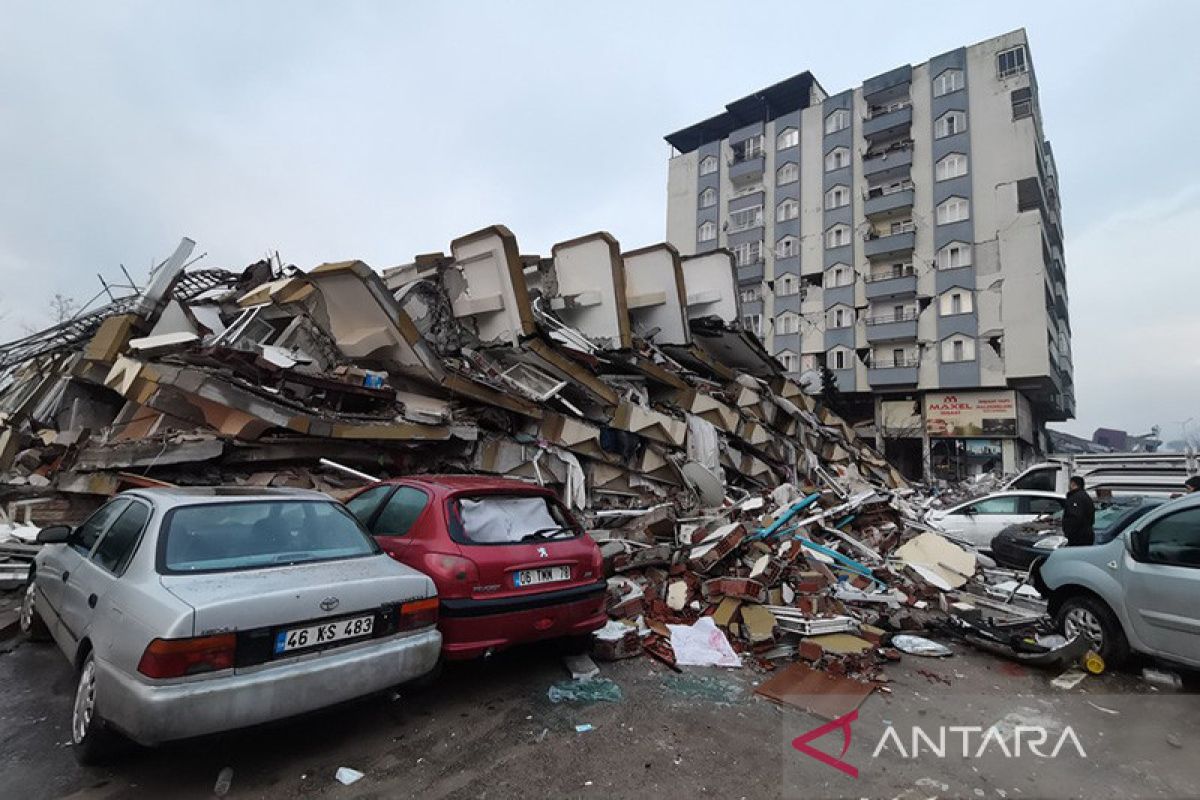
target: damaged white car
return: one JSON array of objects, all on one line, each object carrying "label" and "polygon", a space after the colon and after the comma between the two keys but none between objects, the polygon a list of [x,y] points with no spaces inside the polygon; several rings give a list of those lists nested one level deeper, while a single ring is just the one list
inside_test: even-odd
[{"label": "damaged white car", "polygon": [[117,733],[148,745],[280,719],[344,701],[422,677],[435,666],[441,646],[434,586],[428,577],[387,557],[343,506],[321,493],[284,490],[211,488],[134,490],[115,497],[75,529],[56,525],[38,534],[44,546],[34,562],[21,609],[20,625],[31,638],[51,636],[79,672],[71,728],[75,754],[84,764],[102,760],[119,741]]}]

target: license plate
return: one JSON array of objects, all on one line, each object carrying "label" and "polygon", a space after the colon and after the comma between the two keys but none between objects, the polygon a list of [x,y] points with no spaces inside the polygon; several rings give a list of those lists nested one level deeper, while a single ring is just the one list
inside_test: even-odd
[{"label": "license plate", "polygon": [[312,647],[345,640],[368,636],[372,633],[374,618],[373,614],[346,619],[304,627],[286,629],[277,633],[274,645],[275,654]]},{"label": "license plate", "polygon": [[570,580],[570,566],[554,566],[549,567],[518,571],[515,575],[514,582],[516,586],[521,587],[566,580]]}]

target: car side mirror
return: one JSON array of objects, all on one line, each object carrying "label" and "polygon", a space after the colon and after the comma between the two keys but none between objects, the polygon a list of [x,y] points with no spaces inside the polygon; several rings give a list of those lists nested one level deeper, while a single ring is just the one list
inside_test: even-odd
[{"label": "car side mirror", "polygon": [[1136,560],[1140,558],[1141,544],[1138,528],[1130,530],[1126,530],[1122,535],[1126,551]]},{"label": "car side mirror", "polygon": [[37,535],[36,541],[41,544],[56,544],[68,542],[74,530],[69,525],[55,525],[41,529]]}]

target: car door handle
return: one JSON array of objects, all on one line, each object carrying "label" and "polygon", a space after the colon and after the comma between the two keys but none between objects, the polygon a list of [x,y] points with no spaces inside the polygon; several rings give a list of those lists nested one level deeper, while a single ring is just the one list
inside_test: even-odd
[{"label": "car door handle", "polygon": [[69,571],[64,571],[62,574],[61,578],[64,583],[68,580],[70,573]]},{"label": "car door handle", "polygon": [[95,608],[97,603],[98,599],[97,595],[93,593],[89,595],[87,602],[90,608]]}]

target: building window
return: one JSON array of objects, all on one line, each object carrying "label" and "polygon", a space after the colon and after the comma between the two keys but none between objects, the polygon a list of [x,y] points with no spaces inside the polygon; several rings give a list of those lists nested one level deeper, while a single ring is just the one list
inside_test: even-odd
[{"label": "building window", "polygon": [[1030,87],[1022,87],[1011,92],[1010,97],[1012,109],[1012,116],[1014,121],[1023,118],[1031,117],[1033,108],[1032,91]]},{"label": "building window", "polygon": [[829,328],[839,329],[850,327],[853,323],[853,315],[851,310],[843,306],[838,306],[831,309],[829,316]]},{"label": "building window", "polygon": [[782,201],[777,205],[776,222],[782,222],[797,218],[799,214],[799,203],[794,199],[789,198]]},{"label": "building window", "polygon": [[764,151],[764,138],[761,134],[747,139],[732,146],[734,163],[748,160],[762,156]]},{"label": "building window", "polygon": [[834,349],[829,352],[829,369],[840,370],[847,369],[849,365],[848,351],[844,349]]},{"label": "building window", "polygon": [[962,70],[953,68],[945,70],[934,79],[934,88],[933,92],[935,97],[945,95],[955,91],[960,90],[964,87],[964,76]]},{"label": "building window", "polygon": [[831,134],[836,133],[849,127],[850,121],[850,114],[848,110],[843,108],[835,110],[826,117],[825,124],[825,134]]},{"label": "building window", "polygon": [[781,238],[777,241],[775,249],[776,258],[786,258],[799,255],[799,241],[797,237],[789,235]]},{"label": "building window", "polygon": [[941,360],[945,363],[967,362],[975,360],[975,339],[960,335],[947,338],[941,344]]},{"label": "building window", "polygon": [[847,265],[838,263],[834,265],[827,270],[828,277],[827,281],[827,285],[832,288],[841,287],[853,284],[853,272]]},{"label": "building window", "polygon": [[733,251],[735,258],[735,264],[738,266],[747,266],[761,261],[762,245],[760,241],[742,243],[734,247]]},{"label": "building window", "polygon": [[835,209],[849,205],[850,201],[850,193],[848,187],[841,185],[833,187],[826,192],[825,197],[825,209]]},{"label": "building window", "polygon": [[785,312],[777,317],[777,333],[784,335],[792,335],[799,332],[799,316],[792,312]]},{"label": "building window", "polygon": [[731,211],[728,216],[728,231],[732,233],[741,231],[756,227],[762,226],[763,222],[762,215],[762,205],[756,205],[735,211]]},{"label": "building window", "polygon": [[706,221],[699,226],[698,231],[698,241],[703,242],[711,241],[717,239],[717,227],[715,223],[711,221]]},{"label": "building window", "polygon": [[753,333],[760,336],[762,335],[762,314],[751,314],[743,316],[743,327]]},{"label": "building window", "polygon": [[849,149],[845,147],[837,147],[827,153],[825,157],[825,170],[828,172],[847,167],[850,163],[850,156]]},{"label": "building window", "polygon": [[783,185],[794,182],[799,181],[799,167],[797,163],[793,162],[789,162],[782,165],[777,171],[777,185]]},{"label": "building window", "polygon": [[1000,52],[997,57],[998,72],[1001,79],[1027,72],[1027,64],[1025,47],[1021,45],[1006,51]]},{"label": "building window", "polygon": [[777,358],[783,366],[785,371],[791,373],[799,372],[800,366],[800,358],[793,352],[785,350],[777,354]]},{"label": "building window", "polygon": [[970,313],[973,309],[973,299],[972,294],[969,290],[956,288],[941,295],[939,302],[941,316],[947,316]]},{"label": "building window", "polygon": [[708,187],[701,192],[699,198],[699,204],[700,208],[708,208],[716,205],[718,197],[716,189],[712,187]]},{"label": "building window", "polygon": [[777,137],[777,150],[782,150],[799,145],[799,132],[797,128],[790,127],[783,130]]},{"label": "building window", "polygon": [[937,269],[952,269],[970,266],[972,262],[972,246],[963,242],[951,242],[939,250],[936,257]]},{"label": "building window", "polygon": [[699,175],[703,176],[717,172],[718,168],[718,160],[713,154],[705,157],[700,161],[699,168]]},{"label": "building window", "polygon": [[964,154],[958,153],[950,153],[935,163],[935,177],[937,181],[942,181],[961,176],[966,175],[968,171],[967,158]]},{"label": "building window", "polygon": [[937,206],[936,213],[937,224],[942,225],[967,220],[969,216],[969,203],[967,199],[960,197],[950,197]]},{"label": "building window", "polygon": [[848,245],[850,244],[850,228],[842,223],[831,227],[826,232],[826,247],[830,249]]},{"label": "building window", "polygon": [[794,274],[784,274],[775,282],[775,293],[779,296],[791,296],[799,293],[799,280]]},{"label": "building window", "polygon": [[938,118],[935,123],[935,138],[943,138],[960,133],[966,130],[966,113],[958,110],[953,110],[947,112]]},{"label": "building window", "polygon": [[759,302],[762,298],[762,291],[761,286],[754,286],[756,287],[745,288],[740,291],[740,298],[743,303]]}]

